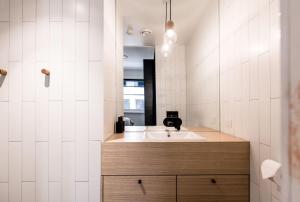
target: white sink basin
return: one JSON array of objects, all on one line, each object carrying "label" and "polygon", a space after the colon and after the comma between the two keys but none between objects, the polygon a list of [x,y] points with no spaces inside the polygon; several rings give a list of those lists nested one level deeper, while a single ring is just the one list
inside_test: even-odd
[{"label": "white sink basin", "polygon": [[[177,130],[173,127],[159,126],[146,126],[145,131],[164,131],[168,130],[171,131],[175,131]],[[186,131],[188,130],[184,127],[181,127],[180,131]]]},{"label": "white sink basin", "polygon": [[205,138],[193,132],[187,131],[169,131],[171,132],[163,131],[149,131],[145,133],[145,135],[146,139],[153,140],[167,141],[184,140],[194,140],[198,141],[201,140],[205,140]]}]

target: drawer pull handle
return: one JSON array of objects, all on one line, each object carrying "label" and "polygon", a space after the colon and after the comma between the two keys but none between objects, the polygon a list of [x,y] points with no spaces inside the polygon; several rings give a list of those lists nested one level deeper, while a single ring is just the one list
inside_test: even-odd
[{"label": "drawer pull handle", "polygon": [[214,184],[216,184],[216,180],[215,179],[211,179],[211,182]]},{"label": "drawer pull handle", "polygon": [[142,184],[142,180],[140,178],[138,181],[138,184]]}]

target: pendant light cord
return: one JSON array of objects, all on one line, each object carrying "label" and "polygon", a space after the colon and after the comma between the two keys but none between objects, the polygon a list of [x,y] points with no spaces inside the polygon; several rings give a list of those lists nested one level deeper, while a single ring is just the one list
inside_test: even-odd
[{"label": "pendant light cord", "polygon": [[171,9],[172,5],[172,0],[170,0],[170,22],[172,19],[172,7]]}]

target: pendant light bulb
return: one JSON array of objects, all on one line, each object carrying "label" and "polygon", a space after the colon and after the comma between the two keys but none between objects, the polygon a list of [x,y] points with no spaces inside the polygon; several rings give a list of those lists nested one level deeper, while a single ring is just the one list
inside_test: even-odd
[{"label": "pendant light bulb", "polygon": [[161,51],[164,57],[168,57],[171,51],[171,48],[169,44],[165,42],[162,46],[161,49]]},{"label": "pendant light bulb", "polygon": [[171,45],[175,43],[176,43],[177,39],[177,35],[174,28],[175,26],[174,22],[170,20],[166,23],[165,27],[166,25],[166,30],[164,36],[164,38],[166,42],[167,43]]}]

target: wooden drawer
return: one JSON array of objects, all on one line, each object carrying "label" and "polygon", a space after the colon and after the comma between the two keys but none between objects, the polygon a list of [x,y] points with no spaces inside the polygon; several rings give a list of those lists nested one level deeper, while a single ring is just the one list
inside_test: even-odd
[{"label": "wooden drawer", "polygon": [[176,202],[176,176],[104,176],[103,189],[103,194],[104,202]]},{"label": "wooden drawer", "polygon": [[178,176],[177,180],[177,186],[178,202],[249,202],[249,179],[248,175],[205,175],[201,176]]}]

